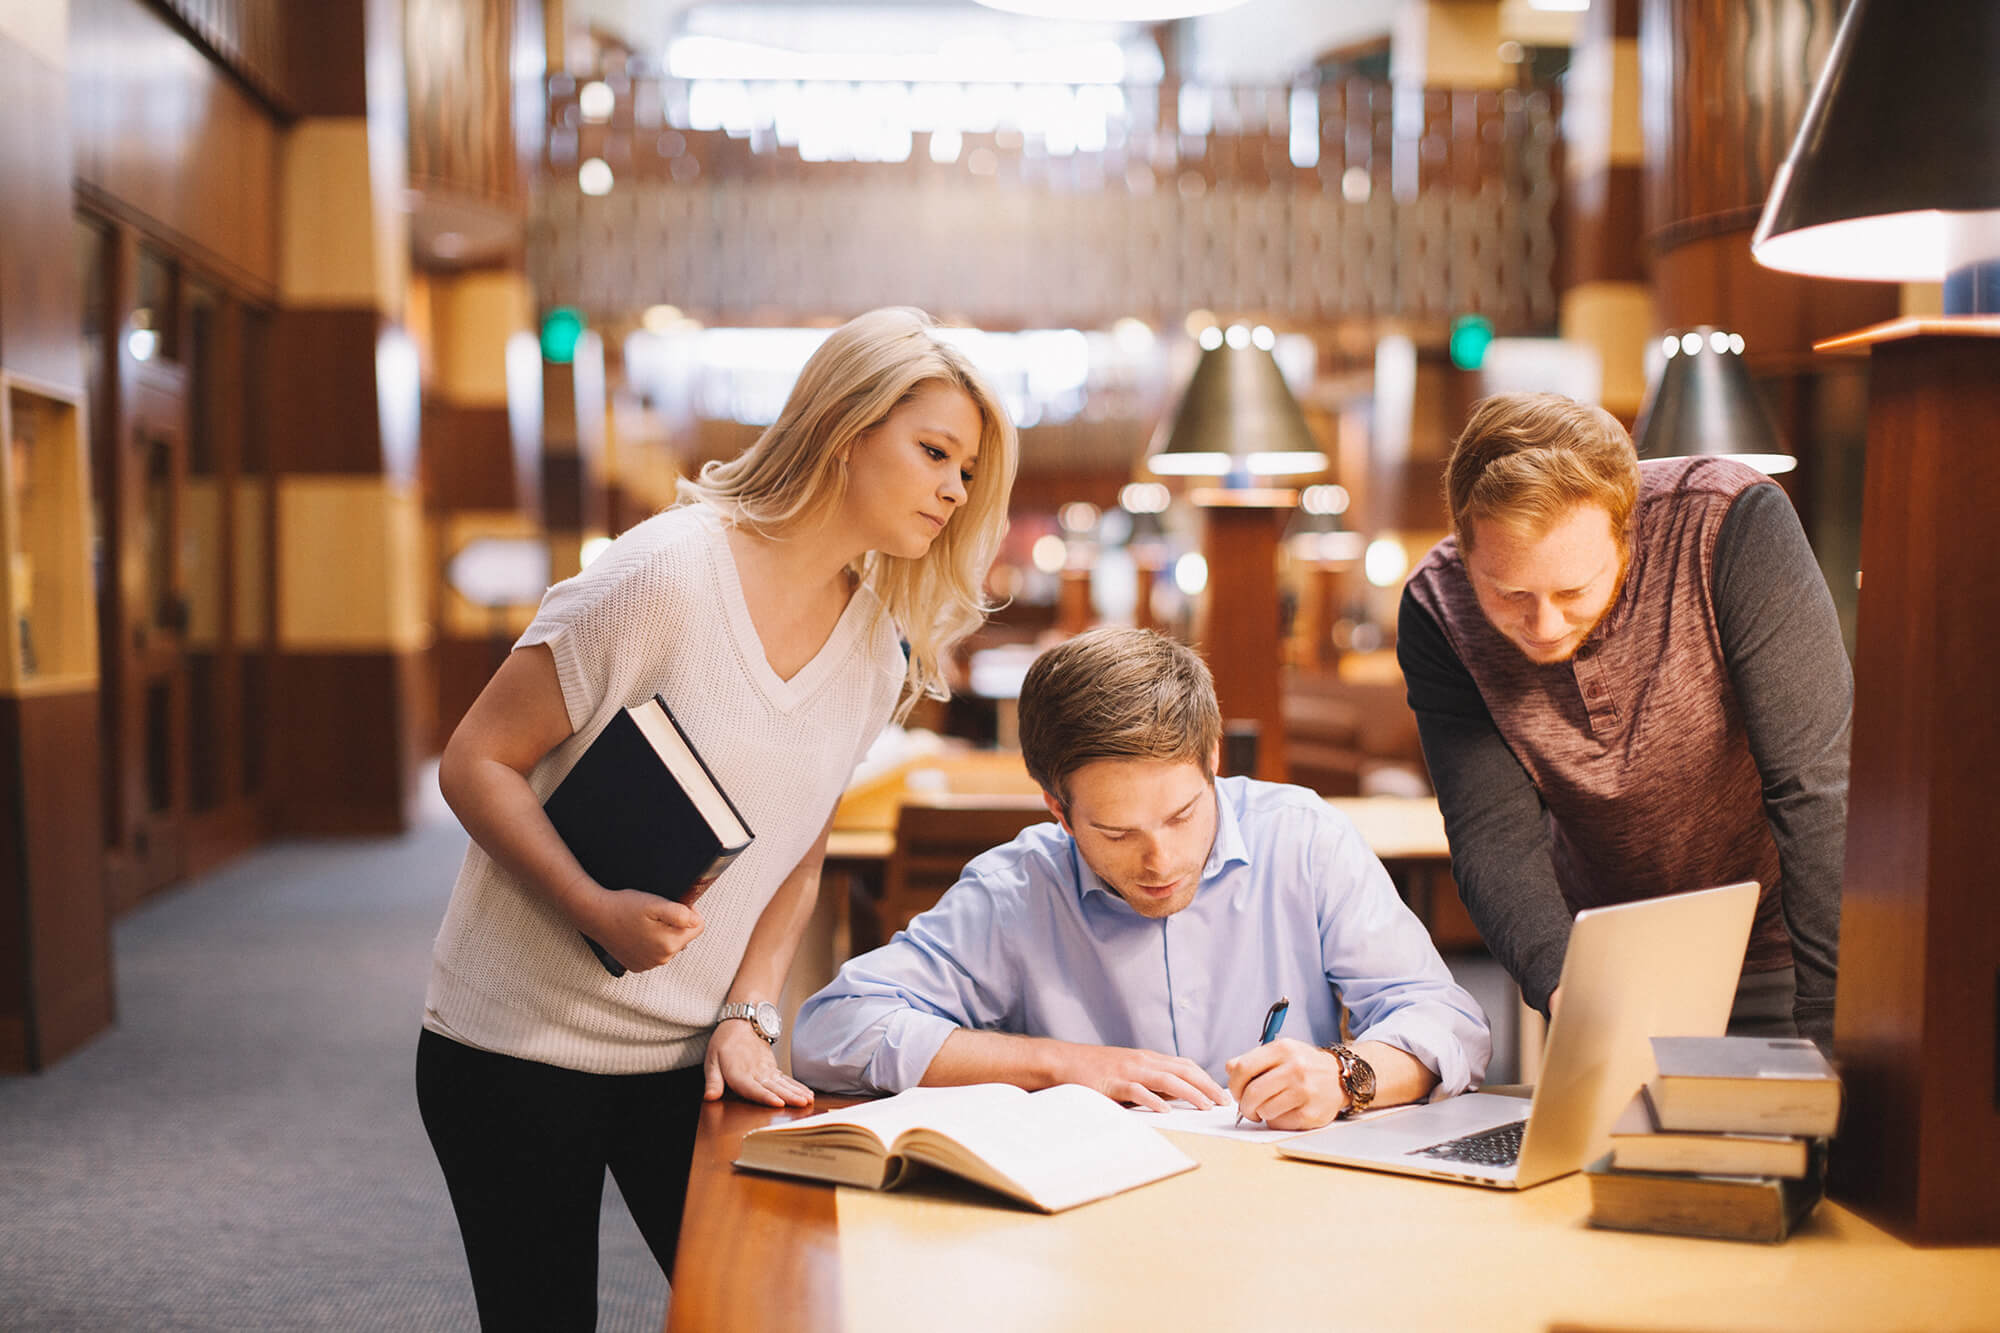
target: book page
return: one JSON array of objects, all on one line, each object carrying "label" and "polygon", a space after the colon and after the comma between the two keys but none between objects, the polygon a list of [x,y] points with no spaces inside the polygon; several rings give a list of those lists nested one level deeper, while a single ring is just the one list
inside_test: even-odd
[{"label": "book page", "polygon": [[[1134,1121],[1115,1101],[1079,1085],[1063,1085],[1029,1094],[1023,1104],[954,1108],[950,1121],[932,1123],[964,1151],[1016,1185],[1042,1207],[1057,1211],[1193,1168],[1194,1161],[1150,1127]],[[949,1167],[949,1158],[934,1158],[926,1145],[914,1144],[910,1154]]]},{"label": "book page", "polygon": [[1029,1096],[1024,1090],[1004,1084],[983,1084],[958,1087],[913,1088],[889,1097],[823,1112],[752,1133],[808,1133],[827,1126],[852,1126],[860,1128],[888,1148],[903,1132],[923,1125],[953,1132],[961,1123],[978,1123],[988,1118],[1001,1119],[1019,1112]]},{"label": "book page", "polygon": [[750,835],[660,702],[655,698],[625,710],[719,840],[725,849],[739,847],[750,841]]}]

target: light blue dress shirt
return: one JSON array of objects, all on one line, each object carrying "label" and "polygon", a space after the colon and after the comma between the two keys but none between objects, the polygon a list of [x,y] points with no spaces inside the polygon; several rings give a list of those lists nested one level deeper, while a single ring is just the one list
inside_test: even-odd
[{"label": "light blue dress shirt", "polygon": [[1216,781],[1218,830],[1191,905],[1165,918],[1144,918],[1093,873],[1058,824],[1039,825],[973,860],[943,899],[882,947],[847,962],[833,982],[801,1007],[792,1044],[794,1077],[825,1092],[896,1092],[916,1085],[951,1032],[962,1027],[1177,1054],[1193,1060],[1226,1086],[1225,1062],[1256,1045],[1265,1011],[1281,994],[1292,999],[1280,1035],[1323,1046],[1339,1039],[1336,989],[1351,1011],[1353,1039],[1385,1042],[1411,1053],[1439,1077],[1434,1097],[1457,1094],[1482,1077],[1492,1049],[1487,1020],[1475,999],[1456,984],[1429,938],[1351,822],[1305,788],[1226,777]]}]

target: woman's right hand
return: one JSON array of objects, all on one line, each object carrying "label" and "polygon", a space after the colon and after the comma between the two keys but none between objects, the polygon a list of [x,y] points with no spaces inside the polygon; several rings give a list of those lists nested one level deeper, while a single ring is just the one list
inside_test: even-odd
[{"label": "woman's right hand", "polygon": [[700,935],[704,923],[698,911],[689,905],[639,890],[602,890],[585,932],[631,972],[643,972],[665,964]]}]

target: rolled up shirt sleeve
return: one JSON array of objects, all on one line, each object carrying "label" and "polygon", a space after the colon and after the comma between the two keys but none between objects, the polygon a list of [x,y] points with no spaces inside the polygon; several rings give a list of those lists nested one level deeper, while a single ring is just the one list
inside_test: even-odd
[{"label": "rolled up shirt sleeve", "polygon": [[1424,926],[1401,900],[1382,865],[1347,818],[1330,809],[1311,847],[1313,882],[1320,887],[1319,932],[1324,971],[1349,1012],[1353,1041],[1377,1041],[1406,1051],[1439,1077],[1433,1099],[1462,1093],[1483,1079],[1492,1052],[1489,1023],[1476,999],[1456,983]]},{"label": "rolled up shirt sleeve", "polygon": [[848,961],[829,985],[808,999],[800,1009],[792,1044],[793,1076],[813,1088],[830,1093],[895,1093],[917,1085],[947,1038],[959,1028],[999,1028],[1018,1012],[1019,972],[1007,949],[1006,908],[992,886],[970,870],[954,889],[885,945]]}]

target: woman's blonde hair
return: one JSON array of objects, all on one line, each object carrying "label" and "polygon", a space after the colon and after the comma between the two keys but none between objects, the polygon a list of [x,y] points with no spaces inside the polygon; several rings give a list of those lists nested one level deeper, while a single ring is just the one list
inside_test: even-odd
[{"label": "woman's blonde hair", "polygon": [[921,697],[947,697],[946,659],[991,608],[984,595],[984,580],[1004,535],[1008,502],[1018,461],[1017,432],[995,393],[960,349],[938,338],[936,321],[915,308],[895,307],[869,311],[835,330],[808,359],[778,419],[746,450],[732,459],[709,462],[678,486],[682,501],[701,499],[731,519],[775,537],[809,526],[841,502],[848,477],[840,458],[848,447],[926,385],[943,382],[964,391],[982,420],[976,468],[963,505],[921,558],[913,560],[870,551],[857,561],[852,571],[881,601],[908,645],[909,659],[899,718]]},{"label": "woman's blonde hair", "polygon": [[1542,533],[1577,505],[1594,504],[1607,510],[1615,539],[1623,551],[1639,485],[1637,455],[1630,437],[1616,418],[1602,409],[1553,393],[1517,393],[1492,396],[1477,403],[1446,464],[1444,488],[1452,528],[1462,552],[1472,549],[1475,520],[1492,520],[1530,534]]}]

